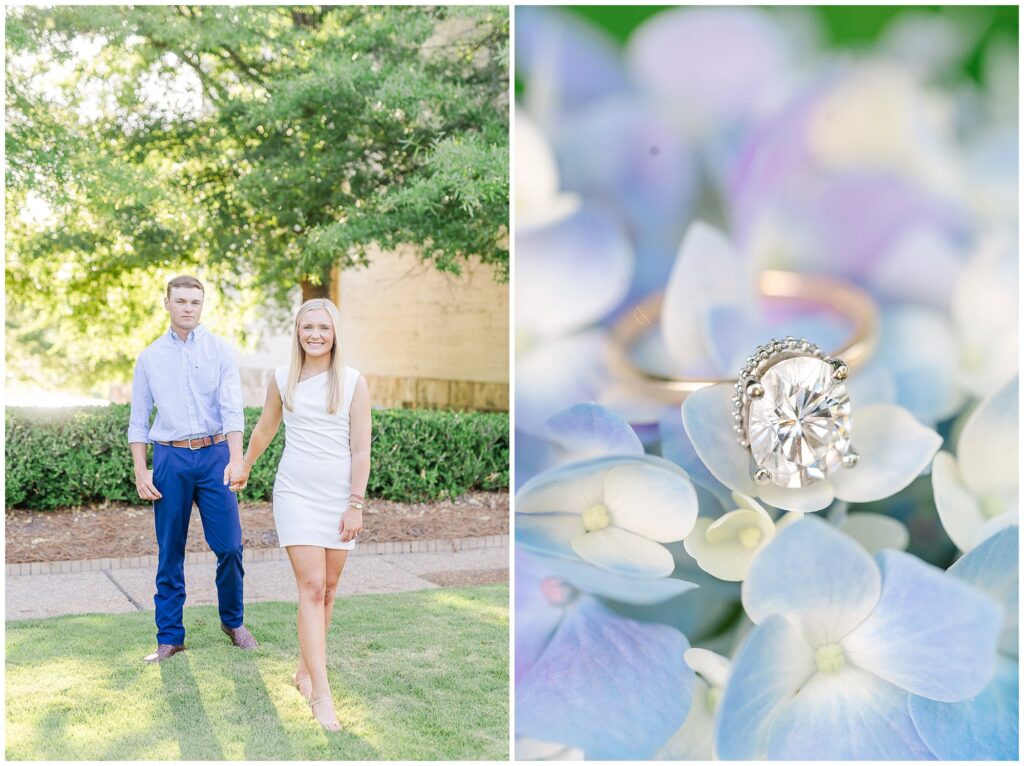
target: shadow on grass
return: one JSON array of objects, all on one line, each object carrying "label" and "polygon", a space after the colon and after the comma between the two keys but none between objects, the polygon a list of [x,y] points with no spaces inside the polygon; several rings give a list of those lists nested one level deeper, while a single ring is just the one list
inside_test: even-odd
[{"label": "shadow on grass", "polygon": [[204,706],[201,693],[191,670],[190,653],[186,652],[159,664],[161,683],[164,695],[163,702],[172,718],[171,727],[175,733],[182,760],[224,760],[224,754]]},{"label": "shadow on grass", "polygon": [[220,632],[215,606],[186,607],[189,650],[154,668],[140,660],[151,649],[152,613],[80,616],[9,622],[6,637],[6,753],[9,760],[379,760],[507,760],[508,724],[508,682],[507,627],[497,624],[508,599],[507,588],[487,586],[442,594],[434,591],[344,598],[336,609],[328,647],[328,670],[343,731],[336,734],[323,731],[290,681],[298,656],[294,603],[266,602],[247,607],[247,621],[262,646],[255,652],[238,651]]}]

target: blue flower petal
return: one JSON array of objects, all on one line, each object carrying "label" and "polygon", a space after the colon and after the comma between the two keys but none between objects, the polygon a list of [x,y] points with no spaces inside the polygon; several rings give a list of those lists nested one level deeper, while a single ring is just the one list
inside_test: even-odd
[{"label": "blue flower petal", "polygon": [[849,666],[833,673],[817,673],[799,692],[771,724],[767,741],[767,758],[775,760],[904,760],[935,759],[914,727],[909,711],[909,694],[868,672]]},{"label": "blue flower petal", "polygon": [[553,224],[516,233],[516,328],[518,332],[544,337],[555,337],[569,334],[601,320],[615,308],[624,297],[632,276],[634,257],[627,231],[618,219],[604,210],[591,205],[582,208],[574,214]]},{"label": "blue flower petal", "polygon": [[732,406],[733,386],[721,384],[703,388],[687,396],[681,407],[682,418],[686,432],[698,456],[713,476],[732,491],[756,497],[759,493],[751,478],[751,460],[748,452],[737,443],[732,420]]},{"label": "blue flower petal", "polygon": [[[535,103],[537,97],[531,96],[529,100],[547,121],[567,110],[571,110],[626,89],[626,79],[614,42],[595,28],[575,15],[539,6],[521,6],[516,8],[515,19],[516,70],[538,89],[545,88],[554,100],[554,104]],[[545,113],[547,107],[553,108],[554,114]]]},{"label": "blue flower petal", "polygon": [[660,113],[648,103],[629,97],[607,99],[578,112],[562,125],[555,139],[563,186],[589,200],[602,201],[623,213],[639,249],[659,244],[670,247],[677,244],[689,219],[696,192],[697,163],[691,153]]},{"label": "blue flower petal", "polygon": [[851,502],[871,502],[889,497],[906,487],[929,466],[942,443],[941,437],[934,431],[918,422],[906,409],[893,405],[877,404],[860,411],[853,416],[852,443],[861,458],[855,468],[839,470],[829,478],[837,498]]},{"label": "blue flower petal", "polygon": [[689,709],[694,689],[694,675],[682,658],[689,645],[683,633],[669,626],[640,623],[617,616],[591,597],[583,596],[574,603],[542,655],[516,687],[516,734],[582,748],[588,759],[649,759],[682,725]]},{"label": "blue flower petal", "polygon": [[643,446],[633,429],[623,420],[609,410],[597,404],[578,404],[560,411],[548,418],[545,424],[547,435],[568,452],[574,460],[578,460],[607,455],[644,454]]},{"label": "blue flower petal", "polygon": [[712,475],[698,455],[685,430],[679,411],[673,408],[662,417],[658,422],[661,455],[682,468],[690,476],[691,480],[712,492],[722,504],[732,503],[731,490]]},{"label": "blue flower petal", "polygon": [[[926,425],[933,425],[952,416],[963,406],[964,398],[955,379],[958,354],[951,324],[947,316],[930,309],[906,306],[889,310],[882,315],[876,359],[892,372],[897,391],[897,403]],[[927,343],[920,342],[923,337],[929,338]]]},{"label": "blue flower petal", "polygon": [[723,760],[751,760],[764,758],[769,725],[778,711],[791,702],[797,692],[817,671],[813,650],[805,641],[799,630],[781,616],[771,616],[751,632],[734,659],[727,684],[717,710],[714,738],[716,758]]},{"label": "blue flower petal", "polygon": [[515,523],[515,533],[517,544],[539,553],[545,553],[575,558],[570,542],[576,537],[585,533],[582,517],[577,513],[517,513]]},{"label": "blue flower petal", "polygon": [[664,10],[638,28],[631,36],[627,52],[630,69],[638,85],[672,113],[686,134],[698,139],[708,139],[732,129],[755,112],[757,103],[786,76],[793,49],[775,18],[761,9],[747,8],[706,7]]},{"label": "blue flower petal", "polygon": [[806,517],[783,528],[769,544],[754,558],[742,589],[742,601],[747,613],[757,624],[774,614],[783,615],[800,628],[807,642],[816,648],[839,642],[868,616],[878,601],[881,590],[881,577],[877,565],[858,543],[819,518]]},{"label": "blue flower petal", "polygon": [[756,323],[758,319],[756,284],[748,267],[732,244],[720,230],[698,220],[686,232],[666,287],[661,316],[662,336],[669,354],[681,369],[691,374],[730,375],[736,373],[728,361],[739,351],[752,352],[753,348],[717,350],[712,354],[709,344],[712,340],[708,324],[712,317],[729,315],[729,324],[738,329],[728,341],[746,344],[747,327]]},{"label": "blue flower petal", "polygon": [[981,691],[992,677],[996,647],[1002,621],[1002,609],[989,595],[903,552],[887,550],[875,555],[882,572],[882,593],[877,605],[867,620],[853,630],[842,642],[848,661],[914,694],[948,702],[962,700]]},{"label": "blue flower petal", "polygon": [[914,696],[910,700],[910,710],[914,723],[923,739],[934,753],[943,760],[1002,760],[1017,761],[1019,756],[1019,669],[1017,661],[1008,657],[1000,657],[994,679],[980,694],[968,700],[954,703],[945,703]]},{"label": "blue flower petal", "polygon": [[[586,331],[535,346],[517,357],[515,374],[516,428],[541,437],[544,433],[544,421],[554,413],[579,402],[597,401],[600,391],[611,378],[606,360],[607,334],[604,330]],[[566,360],[572,360],[572,364],[565,364]]]},{"label": "blue flower petal", "polygon": [[670,577],[655,578],[643,577],[631,577],[608,571],[586,563],[566,559],[546,557],[543,562],[544,568],[581,591],[620,602],[642,605],[649,605],[663,602],[698,587],[695,583]]},{"label": "blue flower petal", "polygon": [[542,582],[550,575],[545,564],[547,560],[528,554],[520,547],[516,547],[515,576],[516,580],[515,599],[516,628],[515,633],[515,676],[516,680],[526,673],[543,651],[565,613],[565,606],[552,603],[542,592]]},{"label": "blue flower petal", "polygon": [[954,563],[948,572],[952,575],[986,591],[1002,604],[1004,611],[1004,622],[999,644],[1000,651],[1015,658],[1018,654],[1019,590],[1019,527],[1015,525],[1006,528],[989,538]]},{"label": "blue flower petal", "polygon": [[713,368],[717,371],[738,371],[744,366],[746,357],[767,337],[761,318],[753,315],[749,308],[745,307],[741,309],[731,305],[710,306],[700,321],[705,335],[704,345]]}]

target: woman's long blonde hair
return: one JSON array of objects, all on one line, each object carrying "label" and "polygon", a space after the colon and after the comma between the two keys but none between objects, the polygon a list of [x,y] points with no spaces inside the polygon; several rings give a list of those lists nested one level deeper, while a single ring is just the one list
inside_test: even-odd
[{"label": "woman's long blonde hair", "polygon": [[340,316],[338,308],[328,299],[318,298],[307,301],[300,306],[296,315],[294,326],[291,358],[285,389],[282,393],[282,403],[289,411],[293,411],[294,393],[306,355],[299,341],[299,327],[303,316],[310,311],[320,309],[327,311],[332,321],[334,329],[334,343],[331,350],[331,361],[328,372],[326,405],[328,413],[335,414],[342,409],[344,398],[345,368],[342,349],[340,329]]}]

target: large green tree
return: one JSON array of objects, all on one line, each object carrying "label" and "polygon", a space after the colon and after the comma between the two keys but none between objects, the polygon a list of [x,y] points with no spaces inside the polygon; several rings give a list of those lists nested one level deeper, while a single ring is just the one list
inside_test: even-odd
[{"label": "large green tree", "polygon": [[507,275],[508,157],[508,16],[505,7],[327,7],[101,6],[10,9],[7,13],[6,127],[7,335],[9,373],[82,388],[126,376],[141,343],[157,334],[164,321],[156,309],[164,280],[181,269],[199,273],[216,286],[216,310],[231,311],[237,336],[244,340],[247,318],[286,315],[298,298],[326,294],[334,267],[351,268],[366,263],[368,248],[415,244],[421,258],[456,274],[469,257],[495,265],[500,279]]}]

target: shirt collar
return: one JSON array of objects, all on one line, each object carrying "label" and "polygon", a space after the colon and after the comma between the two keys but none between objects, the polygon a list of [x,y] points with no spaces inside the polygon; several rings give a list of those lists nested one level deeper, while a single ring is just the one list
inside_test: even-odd
[{"label": "shirt collar", "polygon": [[182,341],[172,327],[168,328],[167,334],[170,340],[175,343],[186,343],[190,341],[194,341],[202,337],[206,332],[206,327],[201,324],[188,333],[186,341]]}]

